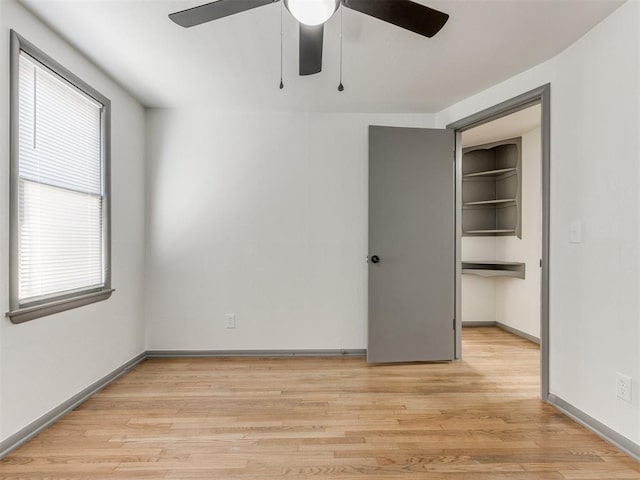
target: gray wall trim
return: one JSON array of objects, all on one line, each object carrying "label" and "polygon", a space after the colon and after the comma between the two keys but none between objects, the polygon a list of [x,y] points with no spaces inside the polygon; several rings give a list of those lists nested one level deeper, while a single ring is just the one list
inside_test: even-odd
[{"label": "gray wall trim", "polygon": [[366,356],[366,349],[322,349],[314,350],[309,350],[151,350],[146,353],[147,358],[186,358],[209,357],[315,357],[361,357]]},{"label": "gray wall trim", "polygon": [[466,321],[461,323],[463,328],[484,327],[493,327],[497,326],[497,322],[495,321]]},{"label": "gray wall trim", "polygon": [[94,394],[127,372],[132,368],[141,362],[146,359],[146,353],[143,352],[89,386],[80,392],[45,414],[22,429],[12,435],[0,443],[0,459],[15,449],[21,446],[64,415],[85,401]]},{"label": "gray wall trim", "polygon": [[520,330],[507,325],[500,322],[496,322],[496,326],[503,330],[525,339],[539,345],[542,343],[539,338]]},{"label": "gray wall trim", "polygon": [[18,288],[19,262],[16,248],[19,244],[18,224],[19,212],[19,193],[17,187],[19,183],[18,168],[18,153],[19,137],[18,124],[19,86],[19,57],[20,45],[19,36],[12,30],[10,34],[10,125],[10,185],[10,227],[9,232],[10,236],[9,253],[9,293],[10,309],[17,308]]},{"label": "gray wall trim", "polygon": [[583,426],[595,434],[608,443],[619,449],[636,461],[640,463],[640,446],[629,439],[621,435],[612,429],[580,410],[569,403],[553,394],[548,394],[547,402],[576,422]]},{"label": "gray wall trim", "polygon": [[48,303],[31,307],[21,308],[4,314],[10,318],[11,322],[15,324],[23,323],[34,319],[64,311],[108,299],[114,291],[113,289],[102,289],[95,292],[82,294]]},{"label": "gray wall trim", "polygon": [[470,321],[472,322],[463,322],[462,326],[466,328],[494,326],[520,337],[539,345],[540,345],[540,339],[536,337],[525,332],[497,321],[482,321],[476,322]]},{"label": "gray wall trim", "polygon": [[[549,305],[550,287],[549,273],[550,269],[550,159],[551,117],[550,113],[551,103],[551,84],[545,84],[506,101],[449,124],[445,127],[452,129],[459,133],[510,114],[528,107],[537,103],[541,103],[542,169],[542,237],[541,305],[540,343],[541,347],[541,399],[547,400],[549,393],[550,359],[549,361],[550,321]],[[461,149],[461,143],[456,140],[456,155]],[[457,263],[461,262],[462,258],[457,250]],[[461,217],[461,209],[456,208],[456,215]]]},{"label": "gray wall trim", "polygon": [[546,83],[541,89],[540,95],[542,114],[541,134],[542,138],[542,231],[541,312],[540,336],[541,354],[541,396],[544,401],[550,393],[550,265],[550,220],[551,213],[550,208],[551,188],[550,190],[551,175],[550,171],[551,161],[551,85]]},{"label": "gray wall trim", "polygon": [[462,262],[462,190],[462,148],[457,147],[462,145],[462,133],[459,131],[455,131],[454,155],[455,181],[455,249],[454,253],[455,271],[454,277],[455,289],[454,323],[455,327],[455,344],[454,359],[458,360],[462,359],[462,327],[464,326],[462,320]]},{"label": "gray wall trim", "polygon": [[481,111],[468,116],[447,125],[446,128],[450,128],[462,132],[511,114],[538,103],[545,94],[547,95],[550,88],[550,84],[546,84]]}]

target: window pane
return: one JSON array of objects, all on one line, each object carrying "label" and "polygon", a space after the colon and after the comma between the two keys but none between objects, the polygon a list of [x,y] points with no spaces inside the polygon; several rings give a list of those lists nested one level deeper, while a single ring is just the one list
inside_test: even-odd
[{"label": "window pane", "polygon": [[103,285],[102,232],[102,198],[98,196],[22,180],[19,186],[20,209],[19,214],[20,231],[19,294],[22,300]]},{"label": "window pane", "polygon": [[85,192],[101,194],[101,105],[66,82],[27,55],[23,53],[20,57],[20,103],[19,107],[20,157],[19,176],[23,178]]},{"label": "window pane", "polygon": [[102,105],[57,75],[25,53],[21,51],[19,64],[18,225],[18,298],[22,304],[103,286],[105,282],[103,228],[102,129]]}]

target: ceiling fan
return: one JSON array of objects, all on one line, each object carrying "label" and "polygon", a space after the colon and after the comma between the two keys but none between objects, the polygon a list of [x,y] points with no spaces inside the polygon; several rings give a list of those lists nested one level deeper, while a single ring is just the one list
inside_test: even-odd
[{"label": "ceiling fan", "polygon": [[[427,37],[434,37],[447,22],[450,15],[409,0],[283,0],[287,9],[300,24],[299,35],[299,75],[310,75],[318,73],[322,70],[323,31],[325,22],[342,6],[376,18]],[[280,1],[278,0],[219,0],[170,14],[169,18],[178,25],[188,28],[231,15]]]}]

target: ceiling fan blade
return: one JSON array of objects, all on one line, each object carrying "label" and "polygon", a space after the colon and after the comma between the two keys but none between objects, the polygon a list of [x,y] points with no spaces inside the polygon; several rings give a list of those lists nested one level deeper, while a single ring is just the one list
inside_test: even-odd
[{"label": "ceiling fan blade", "polygon": [[430,8],[409,0],[341,0],[344,6],[389,23],[427,37],[432,37],[439,32],[449,18],[448,14]]},{"label": "ceiling fan blade", "polygon": [[318,73],[322,70],[323,36],[323,24],[316,26],[310,26],[300,23],[300,27],[299,34],[300,38],[299,43],[299,72],[301,76],[311,75]]},{"label": "ceiling fan blade", "polygon": [[170,14],[169,17],[172,21],[181,26],[187,28],[255,8],[279,1],[280,0],[218,0],[213,2]]}]

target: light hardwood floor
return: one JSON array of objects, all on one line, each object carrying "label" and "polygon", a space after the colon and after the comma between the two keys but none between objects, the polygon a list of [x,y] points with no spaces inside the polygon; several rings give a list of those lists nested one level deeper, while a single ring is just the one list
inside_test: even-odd
[{"label": "light hardwood floor", "polygon": [[464,329],[464,361],[447,364],[415,364],[368,367],[361,358],[217,359],[167,359],[147,360],[0,462],[0,479],[275,479],[283,476],[294,479],[469,480],[588,480],[640,479],[639,465],[538,399],[538,346],[495,328]]}]

